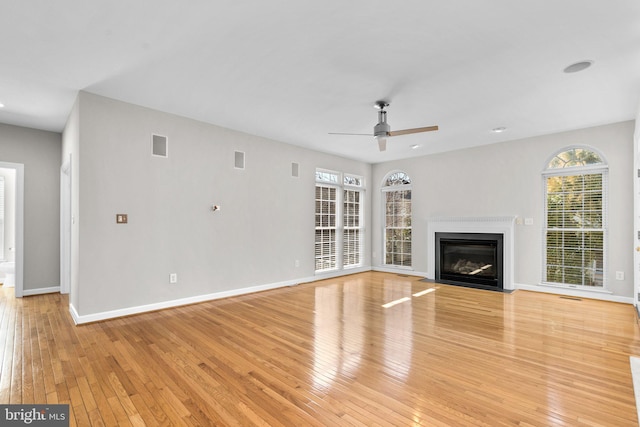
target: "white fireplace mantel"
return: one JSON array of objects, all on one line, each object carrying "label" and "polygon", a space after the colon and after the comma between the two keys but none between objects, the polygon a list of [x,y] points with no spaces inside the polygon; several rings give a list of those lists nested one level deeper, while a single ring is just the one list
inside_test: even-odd
[{"label": "white fireplace mantel", "polygon": [[505,290],[515,290],[514,271],[514,228],[516,216],[499,216],[497,217],[437,217],[429,218],[427,222],[427,236],[428,240],[427,247],[428,253],[427,278],[435,280],[435,233],[445,232],[456,233],[494,233],[503,235],[503,286]]}]

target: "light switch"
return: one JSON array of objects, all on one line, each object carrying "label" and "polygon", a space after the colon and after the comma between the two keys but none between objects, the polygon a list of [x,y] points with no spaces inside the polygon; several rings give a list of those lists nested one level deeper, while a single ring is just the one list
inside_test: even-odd
[{"label": "light switch", "polygon": [[116,223],[119,224],[125,224],[129,221],[128,220],[127,214],[117,214],[116,217]]}]

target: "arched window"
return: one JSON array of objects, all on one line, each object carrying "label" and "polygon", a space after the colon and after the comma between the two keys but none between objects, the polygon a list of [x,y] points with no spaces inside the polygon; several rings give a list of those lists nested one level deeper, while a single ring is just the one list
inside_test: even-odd
[{"label": "arched window", "polygon": [[605,286],[606,267],[607,196],[608,167],[602,156],[593,150],[585,147],[570,147],[562,150],[553,156],[547,164],[543,174],[545,193],[545,229],[543,282],[550,284],[590,288],[601,288]]},{"label": "arched window", "polygon": [[411,179],[405,172],[397,171],[388,174],[385,178],[382,189],[384,204],[384,264],[395,266],[410,267],[412,264],[412,239],[411,216],[412,211],[411,200]]}]

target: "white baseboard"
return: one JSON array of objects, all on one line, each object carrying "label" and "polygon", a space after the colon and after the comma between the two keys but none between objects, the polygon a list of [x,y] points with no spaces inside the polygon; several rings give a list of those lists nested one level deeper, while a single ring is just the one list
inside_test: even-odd
[{"label": "white baseboard", "polygon": [[392,273],[406,275],[414,276],[427,277],[427,273],[423,272],[416,271],[412,269],[408,268],[397,267],[397,268],[385,266],[373,266],[370,270],[381,272]]},{"label": "white baseboard", "polygon": [[52,293],[60,293],[60,286],[52,286],[52,287],[33,289],[24,289],[23,292],[23,296],[29,296],[45,294]]},{"label": "white baseboard", "polygon": [[328,279],[337,277],[341,277],[347,275],[371,271],[373,267],[368,266],[364,267],[360,267],[352,268],[341,270],[336,270],[327,272],[317,273],[316,275],[302,279],[297,283],[308,283],[314,281]]},{"label": "white baseboard", "polygon": [[634,301],[633,297],[626,297],[614,295],[610,292],[601,290],[592,290],[594,291],[566,288],[553,286],[521,284],[515,283],[515,289],[527,290],[531,291],[563,295],[575,297],[595,299],[613,302],[624,303],[633,305]]},{"label": "white baseboard", "polygon": [[77,311],[71,302],[69,305],[69,311],[75,324],[77,325],[80,324],[79,321],[80,317],[77,312]]},{"label": "white baseboard", "polygon": [[[73,319],[77,325],[101,321],[126,316],[214,300],[269,290],[343,276],[368,271],[376,271],[415,276],[427,277],[427,273],[401,268],[392,268],[376,266],[372,267],[368,266],[353,269],[324,273],[313,276],[269,284],[252,286],[243,288],[172,300],[113,310],[85,315],[80,315],[75,307],[71,303],[69,309]],[[633,298],[616,296],[605,292],[592,292],[534,285],[516,284],[514,288],[518,289],[597,299],[632,304],[634,303]],[[26,291],[25,295],[33,295],[60,291],[60,286]]]},{"label": "white baseboard", "polygon": [[247,294],[307,283],[328,278],[342,276],[359,272],[370,271],[371,267],[362,267],[364,268],[344,270],[330,274],[307,277],[269,284],[252,286],[244,288],[172,300],[113,310],[85,315],[80,315],[74,306],[70,303],[70,312],[74,321],[77,325],[89,323],[164,309],[214,300]]}]

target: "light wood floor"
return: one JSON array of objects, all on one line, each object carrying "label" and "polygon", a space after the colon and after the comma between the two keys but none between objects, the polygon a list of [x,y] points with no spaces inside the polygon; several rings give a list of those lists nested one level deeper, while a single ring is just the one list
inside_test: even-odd
[{"label": "light wood floor", "polygon": [[[511,295],[421,282],[419,278],[383,273],[361,274],[81,326],[73,326],[66,297],[54,294],[14,299],[12,289],[0,289],[0,403],[70,403],[73,425],[239,425],[334,426],[338,425],[449,426],[638,426],[628,356],[640,354],[640,337],[633,306],[520,291]],[[403,298],[408,300],[386,309],[382,304]],[[416,297],[411,294],[435,287],[437,291]]]}]

